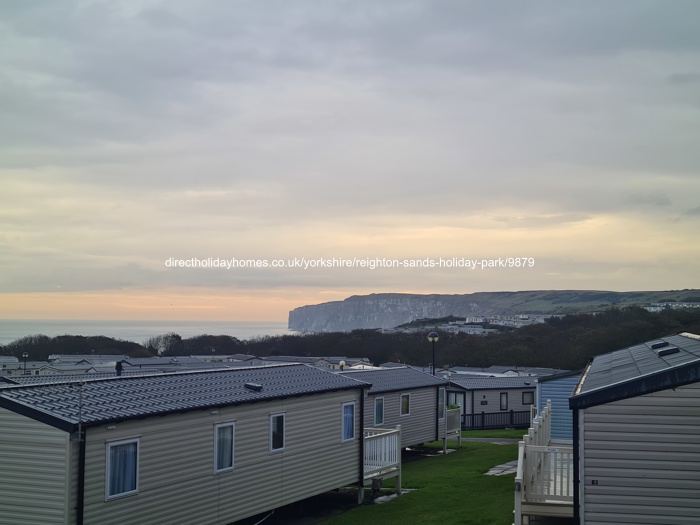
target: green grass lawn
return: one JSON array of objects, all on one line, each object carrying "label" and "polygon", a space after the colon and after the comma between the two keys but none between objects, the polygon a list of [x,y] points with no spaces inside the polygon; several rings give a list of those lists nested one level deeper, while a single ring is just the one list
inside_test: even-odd
[{"label": "green grass lawn", "polygon": [[[425,457],[403,463],[403,488],[418,489],[386,503],[361,506],[328,520],[328,525],[352,525],[361,524],[404,525],[419,524],[452,525],[457,524],[480,525],[511,525],[513,519],[514,475],[498,476],[483,475],[492,467],[517,459],[517,445],[498,445],[474,442],[462,444],[461,449],[445,456]],[[428,445],[441,451],[441,441]],[[384,487],[393,486],[393,480],[386,480]],[[449,446],[456,447],[456,442],[450,442]]]}]

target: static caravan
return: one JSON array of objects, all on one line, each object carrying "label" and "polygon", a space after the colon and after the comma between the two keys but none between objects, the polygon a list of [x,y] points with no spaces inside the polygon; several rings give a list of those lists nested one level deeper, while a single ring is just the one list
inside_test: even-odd
[{"label": "static caravan", "polygon": [[541,413],[547,404],[547,401],[551,401],[551,416],[550,420],[551,430],[551,440],[556,441],[570,443],[573,439],[572,413],[569,407],[569,400],[581,376],[581,371],[556,374],[536,379],[536,398],[538,413]]},{"label": "static caravan", "polygon": [[407,367],[349,371],[341,373],[347,377],[357,379],[372,385],[368,391],[363,415],[365,428],[394,428],[401,424],[401,447],[405,448],[445,438],[446,432],[446,387],[448,382],[442,378]]},{"label": "static caravan", "polygon": [[458,404],[461,408],[462,420],[462,428],[466,429],[475,428],[495,428],[518,427],[527,428],[530,422],[530,410],[535,402],[535,378],[526,376],[502,377],[484,377],[478,376],[472,377],[460,374],[454,374],[450,378],[448,389],[448,405]]},{"label": "static caravan", "polygon": [[363,482],[362,442],[362,414],[366,383],[306,365],[199,371],[5,387],[0,390],[0,525],[137,524],[159,525],[226,524],[347,485]]},{"label": "static caravan", "polygon": [[574,516],[581,525],[624,523],[639,525],[687,525],[700,523],[700,336],[684,333],[647,342],[595,357],[585,369],[570,401],[573,412],[574,438]]}]

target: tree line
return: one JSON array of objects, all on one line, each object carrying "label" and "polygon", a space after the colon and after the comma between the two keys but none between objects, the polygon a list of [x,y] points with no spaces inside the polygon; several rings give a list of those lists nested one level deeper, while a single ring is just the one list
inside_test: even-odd
[{"label": "tree line", "polygon": [[[640,308],[610,309],[597,315],[581,314],[549,319],[543,323],[484,336],[459,333],[439,332],[440,337],[436,345],[436,367],[463,366],[486,367],[493,365],[503,365],[523,367],[545,367],[572,370],[581,369],[594,356],[657,338],[682,332],[700,333],[700,309],[666,309],[655,314]],[[376,330],[365,329],[344,333],[331,333],[267,336],[242,341],[227,335],[204,335],[184,339],[174,332],[147,339],[143,344],[100,336],[94,337],[65,335],[51,338],[43,335],[33,335],[19,339],[0,348],[0,353],[20,358],[25,351],[31,360],[46,360],[50,354],[96,354],[124,354],[133,357],[155,356],[248,354],[260,357],[278,355],[367,357],[373,363],[397,362],[427,367],[432,359],[432,348],[426,337],[433,328],[425,327],[425,333],[382,333]]]}]

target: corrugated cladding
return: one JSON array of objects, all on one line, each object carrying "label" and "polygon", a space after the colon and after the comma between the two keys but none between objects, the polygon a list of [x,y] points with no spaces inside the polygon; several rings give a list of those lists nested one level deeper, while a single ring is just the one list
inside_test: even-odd
[{"label": "corrugated cladding", "polygon": [[69,442],[69,473],[65,482],[69,491],[68,502],[69,500],[69,514],[68,524],[73,524],[77,523],[76,518],[76,505],[78,500],[77,496],[78,490],[79,466],[79,443],[76,439]]},{"label": "corrugated cladding", "polygon": [[[464,414],[472,414],[472,395],[474,404],[474,414],[489,413],[512,411],[520,411],[529,410],[532,404],[523,404],[523,392],[529,392],[535,394],[535,386],[525,389],[492,389],[467,391],[462,412]],[[502,392],[508,394],[507,408],[501,411],[501,396]],[[462,399],[457,399],[460,404]]]},{"label": "corrugated cladding", "polygon": [[[480,377],[457,378],[453,376],[450,381],[449,392],[449,402],[456,402],[462,406],[462,414],[466,415],[475,414],[530,410],[531,404],[523,404],[523,392],[532,393],[533,404],[536,387],[534,377],[506,377],[500,378]],[[501,410],[501,393],[508,393],[506,410]]]},{"label": "corrugated cladding", "polygon": [[537,388],[537,398],[538,414],[544,409],[548,400],[552,401],[551,428],[551,439],[573,440],[573,421],[572,412],[569,406],[569,399],[580,378],[580,374],[572,375],[568,374],[559,378],[552,378],[538,383]]},{"label": "corrugated cladding", "polygon": [[583,508],[582,525],[603,525],[625,523],[640,525],[687,525],[700,523],[700,383],[693,384],[594,406],[582,410],[582,464]]},{"label": "corrugated cladding", "polygon": [[[113,428],[95,427],[88,430],[85,511],[85,522],[103,525],[121,525],[125,523],[146,523],[153,525],[225,524],[358,481],[360,473],[359,457],[360,445],[360,391],[355,390],[262,402],[254,404],[177,414],[120,423]],[[139,494],[105,502],[105,458],[107,441],[140,437],[140,481]],[[235,420],[234,471],[214,474],[214,424]],[[285,412],[285,452],[270,454],[269,449],[269,415]],[[341,443],[342,404],[346,402],[355,402],[355,440]]]},{"label": "corrugated cladding", "polygon": [[0,407],[0,525],[51,525],[68,523],[70,510],[69,475],[69,434],[10,411]]},{"label": "corrugated cladding", "polygon": [[[436,437],[437,401],[437,387],[420,389],[409,389],[398,392],[389,392],[381,394],[367,396],[365,403],[365,427],[392,429],[401,424],[401,448],[415,446],[427,442],[434,441]],[[384,425],[374,425],[374,404],[376,398],[384,398]],[[410,394],[410,413],[406,415],[400,415],[400,399],[403,394]],[[441,421],[438,428],[439,438],[444,437],[445,422]]]}]

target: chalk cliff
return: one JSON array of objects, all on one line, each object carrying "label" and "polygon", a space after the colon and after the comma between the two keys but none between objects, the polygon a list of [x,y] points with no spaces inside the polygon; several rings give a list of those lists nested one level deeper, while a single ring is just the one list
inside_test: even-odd
[{"label": "chalk cliff", "polygon": [[601,311],[611,307],[653,303],[661,301],[683,301],[692,295],[697,296],[698,290],[629,292],[558,290],[554,291],[487,292],[454,295],[436,294],[429,295],[386,293],[381,293],[362,296],[351,296],[345,300],[298,307],[289,313],[288,326],[290,330],[306,332],[350,331],[361,328],[391,328],[416,319],[445,317],[451,315],[461,317],[476,316],[532,314],[565,314],[583,312]]},{"label": "chalk cliff", "polygon": [[333,331],[348,331],[359,328],[391,328],[414,319],[429,317],[442,317],[450,315],[466,316],[478,309],[478,305],[465,299],[466,296],[453,295],[373,294],[368,296],[353,296],[341,301],[331,302],[296,308],[290,312],[288,325],[291,330],[316,332]]}]

